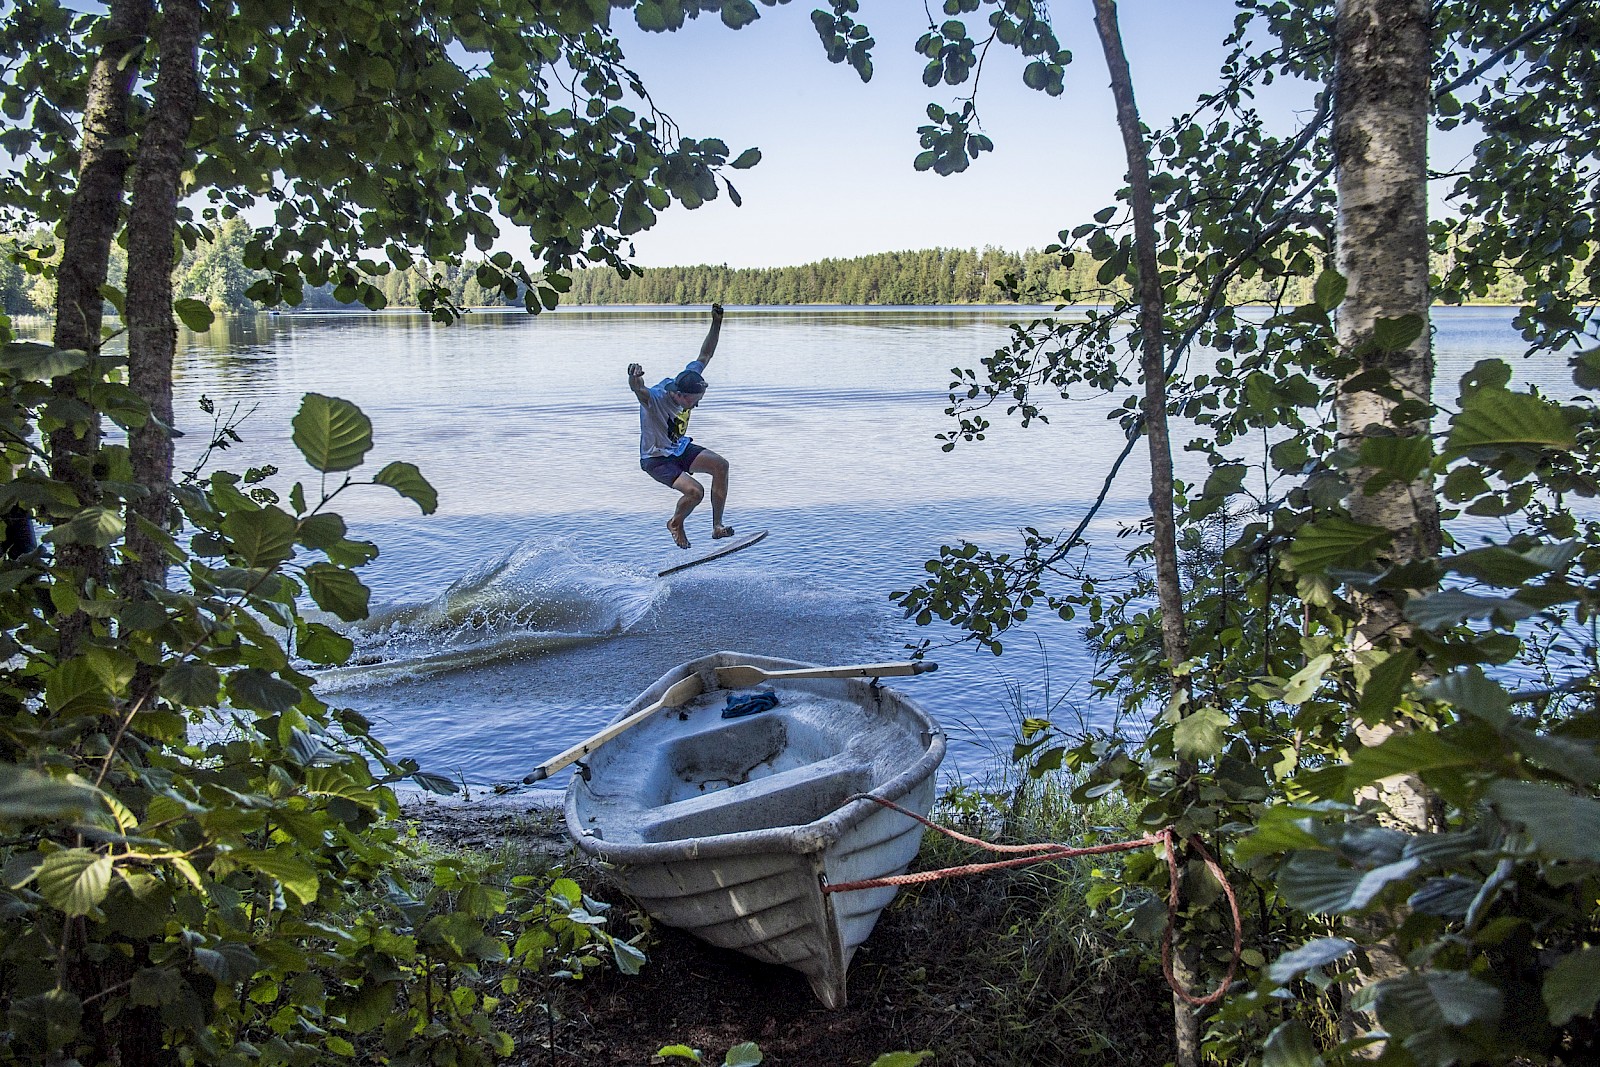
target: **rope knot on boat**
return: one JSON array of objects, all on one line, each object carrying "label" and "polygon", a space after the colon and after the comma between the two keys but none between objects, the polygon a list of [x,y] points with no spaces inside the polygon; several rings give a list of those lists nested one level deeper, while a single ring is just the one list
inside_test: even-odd
[{"label": "rope knot on boat", "polygon": [[1175,995],[1192,1006],[1206,1006],[1220,1001],[1236,976],[1242,953],[1242,921],[1236,894],[1218,862],[1196,834],[1187,839],[1187,845],[1198,854],[1222,887],[1230,909],[1233,927],[1233,946],[1226,975],[1210,993],[1198,997],[1182,987],[1175,974],[1172,959],[1177,913],[1180,906],[1177,832],[1170,826],[1137,839],[1076,848],[1054,842],[1007,845],[985,841],[942,825],[870,792],[852,795],[845,803],[864,799],[904,815],[948,837],[998,854],[1010,854],[1011,858],[821,886],[823,893],[837,893],[918,884],[1077,857],[1130,851],[1149,846],[1163,847],[1169,872],[1166,922],[1162,940],[1162,963],[1164,975]]}]

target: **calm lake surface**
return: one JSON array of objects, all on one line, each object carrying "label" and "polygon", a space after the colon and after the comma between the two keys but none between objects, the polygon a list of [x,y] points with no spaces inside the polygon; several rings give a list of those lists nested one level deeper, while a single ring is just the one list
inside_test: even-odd
[{"label": "calm lake surface", "polygon": [[[1019,544],[1018,526],[1070,530],[1093,500],[1123,440],[1105,401],[1051,405],[1049,422],[1022,431],[996,411],[987,441],[940,451],[950,368],[978,365],[1032,309],[730,309],[690,434],[733,464],[727,521],[741,532],[770,529],[766,542],[736,555],[659,580],[655,572],[680,558],[663,525],[676,496],[637,469],[638,414],[624,372],[636,360],[653,384],[694,358],[709,323],[705,309],[571,309],[532,318],[518,312],[475,315],[450,328],[409,313],[233,317],[204,335],[184,335],[178,370],[179,467],[192,463],[210,428],[197,400],[208,395],[223,413],[248,410],[240,444],[212,461],[230,471],[272,462],[282,472],[267,483],[285,494],[293,479],[315,480],[289,442],[290,420],[306,391],[359,403],[376,427],[367,476],[394,458],[415,462],[439,490],[439,512],[428,517],[384,488],[352,489],[336,502],[357,536],[378,542],[383,554],[362,573],[373,590],[373,619],[355,631],[361,664],[324,674],[328,699],[367,713],[395,756],[415,756],[426,769],[478,786],[515,782],[540,761],[591,734],[670,666],[722,648],[830,664],[896,660],[925,635],[944,642],[951,631],[910,625],[888,596],[917,582],[940,545],[967,539],[998,549]],[[933,650],[938,672],[896,682],[926,705],[952,734],[945,781],[976,780],[1010,744],[1020,707],[1040,715],[1064,698],[1093,722],[1107,720],[1086,698],[1092,662],[1075,625],[1049,618],[1009,636],[1003,658],[959,644]],[[1442,398],[1475,360],[1499,355],[1560,398],[1573,393],[1563,359],[1524,363],[1510,308],[1438,310],[1435,319]],[[1091,531],[1107,576],[1123,568],[1119,526],[1140,516],[1148,490],[1141,443]],[[690,517],[690,538],[709,543],[709,503]]]}]

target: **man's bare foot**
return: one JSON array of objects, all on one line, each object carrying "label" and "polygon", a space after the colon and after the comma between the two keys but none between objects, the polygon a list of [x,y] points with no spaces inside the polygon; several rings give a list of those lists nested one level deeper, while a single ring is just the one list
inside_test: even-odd
[{"label": "man's bare foot", "polygon": [[735,532],[733,527],[728,526],[715,526],[713,532],[713,539],[721,539],[734,536]]},{"label": "man's bare foot", "polygon": [[681,522],[674,520],[670,520],[665,524],[668,530],[677,546],[681,549],[687,549],[691,546]]}]

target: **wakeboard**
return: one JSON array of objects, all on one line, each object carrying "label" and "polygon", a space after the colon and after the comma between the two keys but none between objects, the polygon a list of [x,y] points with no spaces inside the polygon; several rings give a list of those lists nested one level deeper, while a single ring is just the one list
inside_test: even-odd
[{"label": "wakeboard", "polygon": [[708,547],[689,549],[690,555],[658,572],[658,577],[663,577],[691,567],[711,561],[752,546],[767,537],[768,530],[757,531],[720,540],[713,540]]}]

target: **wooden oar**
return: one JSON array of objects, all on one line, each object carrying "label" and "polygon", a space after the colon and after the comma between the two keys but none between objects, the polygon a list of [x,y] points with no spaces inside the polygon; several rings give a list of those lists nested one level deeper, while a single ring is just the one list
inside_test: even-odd
[{"label": "wooden oar", "polygon": [[906,676],[930,672],[937,669],[937,664],[929,661],[915,661],[828,667],[787,669],[770,671],[750,665],[736,665],[714,668],[720,686],[726,688],[740,688],[788,678],[833,678],[856,677]]},{"label": "wooden oar", "polygon": [[643,721],[659,710],[680,707],[703,692],[704,684],[699,674],[693,674],[669,686],[658,701],[607,727],[594,735],[545,762],[523,779],[523,784],[532,784],[543,780],[577,760],[593,752],[605,743]]}]

